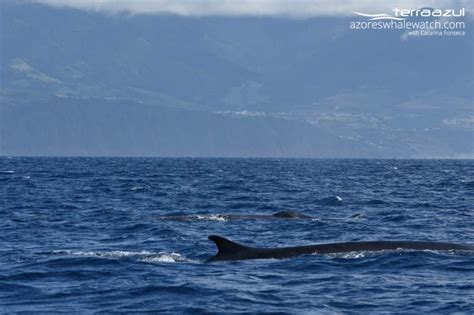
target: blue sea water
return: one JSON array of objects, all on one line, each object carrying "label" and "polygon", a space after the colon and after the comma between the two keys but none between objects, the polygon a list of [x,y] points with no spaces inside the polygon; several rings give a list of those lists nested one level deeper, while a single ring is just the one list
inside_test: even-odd
[{"label": "blue sea water", "polygon": [[[365,252],[330,255],[307,255],[281,260],[259,260],[207,263],[204,261],[216,253],[215,245],[207,239],[207,235],[218,234],[245,244],[270,247],[364,240],[423,240],[474,243],[474,160],[370,160],[314,159],[72,158],[48,158],[0,157],[0,312],[122,312],[141,311],[190,312],[228,312],[407,313],[474,313],[474,252],[401,251]],[[313,220],[226,220],[215,214],[270,214],[284,210],[299,211],[317,218]],[[177,221],[158,220],[157,215],[196,215],[195,220]]]}]

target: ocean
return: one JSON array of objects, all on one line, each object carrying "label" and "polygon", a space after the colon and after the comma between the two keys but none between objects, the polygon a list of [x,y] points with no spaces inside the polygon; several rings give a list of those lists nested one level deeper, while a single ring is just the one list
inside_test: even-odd
[{"label": "ocean", "polygon": [[[402,250],[301,256],[283,259],[205,262],[216,253],[215,245],[206,238],[215,233],[243,244],[260,247],[294,246],[334,242],[376,240],[424,240],[474,244],[474,160],[255,159],[183,158],[54,158],[0,157],[0,313],[23,312],[170,312],[331,313],[474,313],[474,253],[466,251],[422,251]],[[256,220],[238,219],[240,215],[270,215],[280,211],[297,211],[314,218],[309,220],[292,219]],[[186,220],[164,220],[163,216],[185,216]]]}]

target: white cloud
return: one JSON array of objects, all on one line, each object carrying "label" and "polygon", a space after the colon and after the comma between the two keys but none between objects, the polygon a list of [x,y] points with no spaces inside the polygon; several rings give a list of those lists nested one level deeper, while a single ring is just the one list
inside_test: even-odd
[{"label": "white cloud", "polygon": [[64,7],[108,13],[143,14],[169,14],[185,16],[276,16],[299,17],[328,16],[351,16],[353,11],[368,13],[392,13],[393,8],[415,9],[425,7],[458,9],[464,7],[469,11],[474,2],[467,0],[399,0],[388,1],[380,0],[258,0],[130,0],[29,0],[34,2],[59,7]]}]

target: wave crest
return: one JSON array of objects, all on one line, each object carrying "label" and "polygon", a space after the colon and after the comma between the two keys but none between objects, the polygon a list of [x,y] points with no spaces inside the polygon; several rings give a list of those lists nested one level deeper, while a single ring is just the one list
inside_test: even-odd
[{"label": "wave crest", "polygon": [[121,250],[115,251],[85,251],[63,250],[57,250],[52,252],[52,253],[56,255],[75,256],[87,257],[104,258],[114,259],[127,258],[131,258],[136,260],[140,262],[155,263],[157,262],[162,263],[191,262],[194,261],[178,253],[174,252],[163,252],[141,251],[125,251]]}]

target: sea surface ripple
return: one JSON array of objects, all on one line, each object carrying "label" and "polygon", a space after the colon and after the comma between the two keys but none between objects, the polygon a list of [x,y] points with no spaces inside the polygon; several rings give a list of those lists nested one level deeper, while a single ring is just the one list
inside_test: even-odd
[{"label": "sea surface ripple", "polygon": [[[206,239],[208,235],[217,234],[245,244],[264,247],[291,246],[344,241],[377,240],[423,240],[474,243],[474,160],[362,160],[340,159],[217,159],[195,158],[50,158],[0,157],[0,313],[21,312],[154,312],[236,312],[401,313],[474,313],[474,254],[467,252],[399,251],[350,253],[334,255],[309,255],[281,260],[257,260],[211,263],[204,261],[216,253],[215,245]],[[298,211],[318,219],[312,220],[223,220],[225,214],[270,214],[285,210]],[[195,215],[196,220],[177,221],[155,219],[165,215]]]}]

